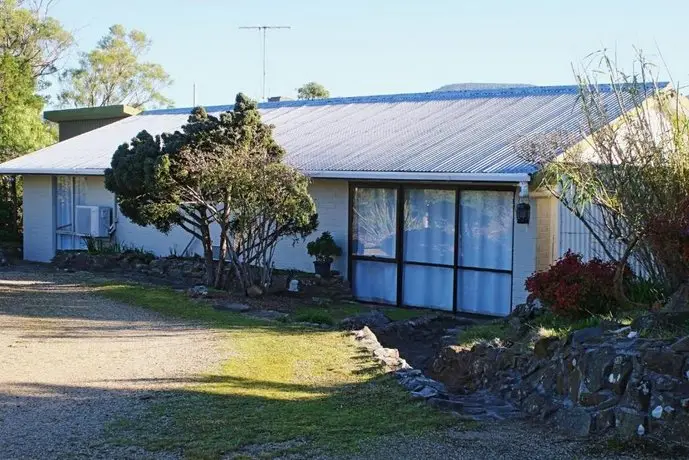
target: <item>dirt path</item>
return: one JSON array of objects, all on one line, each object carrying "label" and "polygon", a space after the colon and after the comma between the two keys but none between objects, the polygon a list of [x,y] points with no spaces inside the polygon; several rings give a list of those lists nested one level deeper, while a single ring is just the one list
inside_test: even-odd
[{"label": "dirt path", "polygon": [[222,358],[220,333],[192,325],[165,320],[153,313],[106,300],[95,295],[87,288],[68,283],[75,279],[52,274],[32,274],[0,271],[0,458],[170,458],[175,454],[150,454],[134,448],[121,448],[104,444],[104,429],[109,421],[123,417],[134,418],[149,405],[148,391],[177,388],[192,380],[194,376],[219,364]]}]

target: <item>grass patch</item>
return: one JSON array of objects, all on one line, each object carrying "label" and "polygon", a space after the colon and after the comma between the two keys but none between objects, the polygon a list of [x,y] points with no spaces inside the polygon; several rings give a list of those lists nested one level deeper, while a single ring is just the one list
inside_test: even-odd
[{"label": "grass patch", "polygon": [[[188,458],[217,458],[232,452],[242,453],[242,447],[281,443],[297,439],[308,441],[301,445],[286,447],[290,452],[300,451],[328,453],[350,451],[378,436],[421,433],[456,423],[450,415],[439,412],[422,403],[417,403],[389,376],[383,375],[367,353],[359,349],[351,339],[341,332],[301,328],[295,325],[252,320],[235,313],[218,311],[168,289],[124,285],[100,286],[100,294],[112,299],[148,308],[175,317],[202,322],[227,331],[226,345],[232,356],[216,374],[201,377],[183,390],[166,392],[154,404],[151,412],[138,419],[113,422],[109,428],[110,438],[119,444],[140,446],[153,451],[181,450]],[[256,456],[277,456],[287,452],[269,451]]]},{"label": "grass patch", "polygon": [[597,316],[576,320],[571,320],[546,312],[529,323],[529,326],[538,331],[539,337],[549,337],[553,336],[563,338],[572,332],[590,327],[594,327],[600,324],[603,318]]},{"label": "grass patch", "polygon": [[390,320],[395,321],[411,319],[433,313],[423,309],[409,309],[393,307],[374,307],[361,304],[335,304],[315,307],[313,306],[299,306],[290,314],[290,320],[298,322],[306,322],[330,325],[336,325],[345,318],[370,311],[374,310],[378,310],[385,314]]},{"label": "grass patch", "polygon": [[473,326],[460,332],[458,336],[458,345],[464,347],[470,348],[479,343],[485,341],[489,341],[497,338],[502,340],[506,338],[509,333],[509,327],[502,320],[491,323]]}]

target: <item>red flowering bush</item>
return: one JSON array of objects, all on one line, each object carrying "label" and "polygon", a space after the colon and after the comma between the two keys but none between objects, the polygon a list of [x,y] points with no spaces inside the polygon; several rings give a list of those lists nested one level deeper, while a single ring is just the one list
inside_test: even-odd
[{"label": "red flowering bush", "polygon": [[580,318],[598,314],[614,312],[618,306],[613,293],[613,283],[615,271],[615,264],[611,262],[604,262],[599,259],[593,259],[584,263],[580,254],[568,251],[563,257],[555,262],[548,270],[534,274],[526,280],[526,288],[532,298],[538,298],[557,315],[573,318]]}]

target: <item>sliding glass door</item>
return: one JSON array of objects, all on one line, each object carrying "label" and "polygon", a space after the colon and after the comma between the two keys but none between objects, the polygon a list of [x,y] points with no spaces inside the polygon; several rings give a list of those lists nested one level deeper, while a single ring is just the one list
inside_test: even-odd
[{"label": "sliding glass door", "polygon": [[403,251],[403,301],[405,305],[446,310],[453,310],[453,281],[455,261],[455,230],[456,194],[455,190],[433,189],[405,189],[403,228],[404,232]]},{"label": "sliding glass door", "polygon": [[364,301],[454,311],[462,311],[500,316],[510,313],[512,292],[512,257],[514,214],[514,189],[496,190],[465,189],[460,187],[442,187],[387,184],[383,186],[359,185],[351,187],[351,276],[355,297]]},{"label": "sliding glass door", "polygon": [[79,250],[87,248],[82,236],[76,235],[75,222],[76,206],[84,204],[86,199],[86,178],[78,176],[58,176],[56,179],[56,193],[55,197],[56,217],[56,242],[58,250]]},{"label": "sliding glass door", "polygon": [[459,258],[457,294],[458,310],[478,313],[502,316],[509,314],[511,307],[512,273],[513,223],[514,193],[499,191],[474,191],[462,190],[460,197],[460,231],[458,235]]},{"label": "sliding glass door", "polygon": [[352,215],[352,255],[351,259],[354,294],[358,299],[380,303],[397,304],[397,266],[397,209],[398,205],[397,188],[358,187],[353,190]]}]

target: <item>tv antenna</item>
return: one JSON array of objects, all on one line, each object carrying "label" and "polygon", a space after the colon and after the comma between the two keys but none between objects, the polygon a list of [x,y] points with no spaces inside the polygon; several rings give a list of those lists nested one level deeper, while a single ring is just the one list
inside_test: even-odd
[{"label": "tv antenna", "polygon": [[291,26],[271,26],[264,25],[260,26],[242,26],[238,28],[243,29],[258,30],[261,35],[262,33],[262,52],[263,56],[262,83],[262,98],[265,102],[266,98],[266,36],[267,30],[280,29],[291,29]]}]

